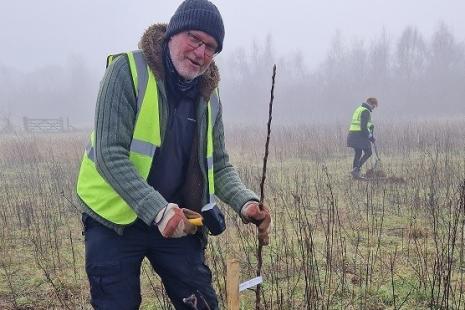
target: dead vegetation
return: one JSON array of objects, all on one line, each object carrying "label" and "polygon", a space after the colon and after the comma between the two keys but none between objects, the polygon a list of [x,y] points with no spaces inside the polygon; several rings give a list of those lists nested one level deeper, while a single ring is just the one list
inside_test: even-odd
[{"label": "dead vegetation", "polygon": [[[349,179],[351,152],[344,147],[344,134],[325,128],[279,128],[273,131],[267,177],[267,203],[273,214],[274,222],[270,246],[263,250],[263,275],[265,279],[262,299],[266,309],[431,309],[462,309],[465,302],[465,201],[464,124],[448,123],[414,127],[415,130],[403,131],[399,127],[378,138],[382,147],[385,176],[368,182],[354,182]],[[0,137],[0,195],[2,203],[0,210],[0,309],[89,309],[87,280],[84,269],[84,253],[79,212],[74,199],[74,183],[86,136],[76,135],[33,136],[12,136]],[[228,258],[235,257],[241,261],[241,282],[253,277],[256,269],[255,252],[257,241],[253,227],[244,225],[232,211],[225,207],[228,229],[219,237],[211,238],[206,255],[208,263],[214,275],[214,284],[223,305],[225,300],[225,265]],[[227,137],[231,157],[245,183],[257,191],[261,172],[261,150],[263,138],[235,128]],[[146,262],[142,268],[143,309],[171,309],[162,285]],[[415,133],[406,145],[399,145],[392,135],[399,134],[395,132]],[[253,305],[254,293],[249,291],[240,295],[245,310]],[[436,137],[448,136],[447,148],[441,139],[427,140],[432,134]]]}]

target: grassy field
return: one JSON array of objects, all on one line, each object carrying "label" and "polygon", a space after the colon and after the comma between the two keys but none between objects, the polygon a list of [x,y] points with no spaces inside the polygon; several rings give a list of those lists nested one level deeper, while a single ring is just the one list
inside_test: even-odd
[{"label": "grassy field", "polygon": [[[379,128],[390,128],[377,135],[383,169],[387,177],[366,182],[352,180],[349,175],[353,152],[344,147],[346,126],[284,127],[273,129],[265,192],[265,200],[272,211],[274,220],[270,246],[264,249],[264,283],[262,301],[267,309],[465,309],[465,121],[444,121],[407,124],[384,124]],[[90,309],[87,278],[85,273],[82,229],[74,191],[75,178],[86,137],[84,133],[49,135],[19,135],[0,136],[0,309]],[[211,238],[207,251],[208,263],[214,274],[214,283],[224,309],[225,295],[225,269],[227,258],[238,258],[241,263],[241,282],[254,277],[256,265],[256,239],[253,227],[244,225],[227,207],[222,206],[227,216],[228,230],[220,236]],[[265,136],[264,130],[253,128],[228,128],[227,143],[232,160],[245,183],[258,192]],[[171,309],[159,280],[145,261],[142,272],[143,309]],[[241,294],[242,309],[254,309],[254,292],[249,290]]]}]

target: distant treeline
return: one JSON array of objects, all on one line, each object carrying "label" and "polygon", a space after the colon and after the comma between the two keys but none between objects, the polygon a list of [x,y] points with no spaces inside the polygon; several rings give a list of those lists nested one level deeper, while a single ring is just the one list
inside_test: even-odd
[{"label": "distant treeline", "polygon": [[[378,38],[369,42],[356,40],[346,44],[342,34],[336,34],[325,58],[319,65],[310,69],[307,64],[312,56],[312,49],[277,57],[280,44],[270,35],[261,42],[255,42],[248,48],[241,48],[234,51],[226,51],[217,58],[221,73],[220,91],[224,107],[224,118],[233,123],[263,123],[267,116],[267,108],[270,94],[272,65],[276,62],[278,69],[275,94],[275,121],[283,123],[293,123],[348,121],[354,107],[369,96],[378,97],[380,104],[376,117],[387,119],[432,118],[440,116],[445,118],[465,114],[465,49],[463,40],[455,38],[445,24],[440,24],[430,37],[426,38],[414,27],[408,27],[395,39],[385,32],[381,33]],[[41,67],[32,72],[21,72],[5,63],[0,64],[0,118],[41,117],[70,117],[72,124],[91,126],[101,68],[89,68],[83,59],[74,56],[66,66],[50,65]]]},{"label": "distant treeline", "polygon": [[445,24],[440,24],[430,38],[426,38],[414,27],[407,27],[395,41],[384,31],[379,37],[371,42],[357,41],[345,45],[341,33],[336,34],[325,58],[320,65],[311,70],[305,65],[305,59],[312,56],[312,49],[302,52],[277,58],[275,44],[279,47],[279,42],[274,42],[272,36],[267,37],[262,46],[256,44],[248,51],[241,49],[222,62],[222,95],[226,112],[235,119],[248,123],[257,118],[261,120],[266,118],[271,82],[272,65],[276,62],[278,70],[275,94],[275,119],[284,122],[326,122],[334,120],[349,121],[353,108],[369,96],[379,97],[380,106],[375,118],[398,119],[449,117],[465,114],[465,55],[464,42],[455,38]]}]

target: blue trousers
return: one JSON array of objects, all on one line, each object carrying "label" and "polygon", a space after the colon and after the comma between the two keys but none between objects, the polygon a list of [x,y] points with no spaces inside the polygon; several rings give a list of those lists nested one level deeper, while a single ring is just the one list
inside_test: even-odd
[{"label": "blue trousers", "polygon": [[[371,146],[368,148],[361,149],[359,148],[354,148],[354,153],[355,151],[353,163],[353,168],[361,168],[364,163],[371,157],[372,153]],[[363,152],[363,157],[362,154],[362,150]]]},{"label": "blue trousers", "polygon": [[[181,238],[166,239],[162,236],[157,227],[147,225],[140,220],[125,229],[123,237],[84,214],[83,215],[86,259],[86,270],[90,284],[91,298],[91,303],[94,309],[108,309],[115,310],[138,309],[141,303],[140,282],[140,272],[142,260],[147,257],[155,271],[160,277],[171,301],[176,309],[219,309],[215,291],[212,286],[212,273],[204,261],[204,249],[199,236],[193,235]],[[197,308],[192,307],[184,303],[182,299],[188,297],[194,294],[197,300]]]}]

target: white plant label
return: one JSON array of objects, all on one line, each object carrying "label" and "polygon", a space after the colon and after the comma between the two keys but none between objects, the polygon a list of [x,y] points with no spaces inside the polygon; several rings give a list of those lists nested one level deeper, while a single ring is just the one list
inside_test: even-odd
[{"label": "white plant label", "polygon": [[250,279],[250,280],[244,282],[239,285],[239,292],[257,285],[263,282],[263,280],[262,276],[258,276],[258,277]]}]

